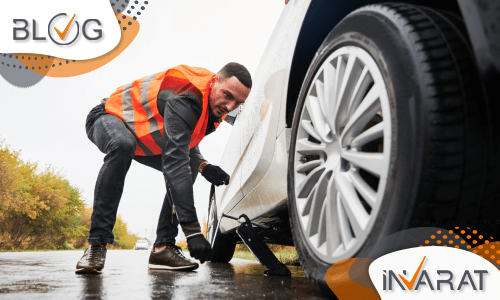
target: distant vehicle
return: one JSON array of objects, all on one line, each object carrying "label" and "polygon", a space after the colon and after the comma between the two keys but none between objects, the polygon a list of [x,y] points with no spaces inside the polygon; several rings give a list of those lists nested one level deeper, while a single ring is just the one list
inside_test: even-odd
[{"label": "distant vehicle", "polygon": [[252,222],[265,225],[256,229],[265,242],[295,246],[305,275],[326,294],[332,294],[325,281],[325,273],[334,262],[353,257],[387,235],[412,227],[427,226],[446,228],[479,224],[498,224],[500,147],[499,119],[493,105],[498,99],[500,59],[495,49],[500,49],[499,0],[404,0],[399,2],[351,0],[286,0],[284,9],[253,77],[253,85],[250,95],[237,115],[220,166],[232,176],[229,185],[211,188],[207,236],[213,247],[212,262],[228,262],[232,257],[236,243],[242,243],[234,232],[241,223],[240,215],[246,214]]},{"label": "distant vehicle", "polygon": [[136,242],[135,246],[135,250],[138,250],[143,249],[148,250],[149,248],[149,242],[146,240],[140,240]]}]

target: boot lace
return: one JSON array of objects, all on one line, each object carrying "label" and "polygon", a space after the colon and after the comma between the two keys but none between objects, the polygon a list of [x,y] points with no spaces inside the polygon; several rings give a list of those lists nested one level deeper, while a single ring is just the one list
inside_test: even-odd
[{"label": "boot lace", "polygon": [[93,260],[99,258],[100,255],[102,251],[102,246],[99,242],[99,244],[91,244],[90,247],[89,259]]},{"label": "boot lace", "polygon": [[169,246],[180,256],[184,258],[187,258],[183,255],[185,254],[183,253],[181,248],[179,246],[175,245],[167,245]]}]

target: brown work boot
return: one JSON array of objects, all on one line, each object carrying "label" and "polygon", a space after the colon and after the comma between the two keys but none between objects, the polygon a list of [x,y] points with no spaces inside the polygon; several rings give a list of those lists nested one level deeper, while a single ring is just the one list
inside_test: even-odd
[{"label": "brown work boot", "polygon": [[154,247],[153,245],[149,260],[148,268],[153,269],[179,270],[194,270],[198,268],[199,264],[191,261],[187,258],[186,258],[181,250],[181,248],[175,245],[166,245],[166,248],[158,252],[154,252]]},{"label": "brown work boot", "polygon": [[86,249],[83,256],[77,264],[75,273],[80,274],[100,274],[104,266],[107,251],[105,242],[104,244],[98,243],[95,244],[90,244]]}]

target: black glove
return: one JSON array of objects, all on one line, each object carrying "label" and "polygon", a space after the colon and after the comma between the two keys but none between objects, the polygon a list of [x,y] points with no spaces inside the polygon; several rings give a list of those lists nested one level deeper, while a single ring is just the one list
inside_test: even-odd
[{"label": "black glove", "polygon": [[201,173],[206,179],[208,181],[217,186],[224,184],[229,184],[230,176],[218,166],[217,166],[209,164],[202,168],[203,169]]},{"label": "black glove", "polygon": [[202,234],[201,233],[188,237],[187,239],[188,249],[190,252],[191,257],[195,257],[194,258],[199,260],[202,265],[205,261],[206,261],[210,260],[211,256],[211,247],[210,243],[206,240]]}]

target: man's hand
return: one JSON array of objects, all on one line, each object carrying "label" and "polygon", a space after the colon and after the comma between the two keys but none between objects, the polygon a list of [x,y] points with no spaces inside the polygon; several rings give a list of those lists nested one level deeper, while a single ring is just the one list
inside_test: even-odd
[{"label": "man's hand", "polygon": [[188,237],[187,239],[188,249],[190,252],[191,257],[195,257],[194,258],[199,260],[202,265],[205,261],[206,261],[210,260],[211,256],[211,247],[209,243],[204,237],[201,233],[193,236]]},{"label": "man's hand", "polygon": [[217,166],[209,164],[202,168],[203,169],[201,173],[207,180],[208,181],[217,186],[224,184],[228,185],[230,178],[230,176],[218,166]]}]

